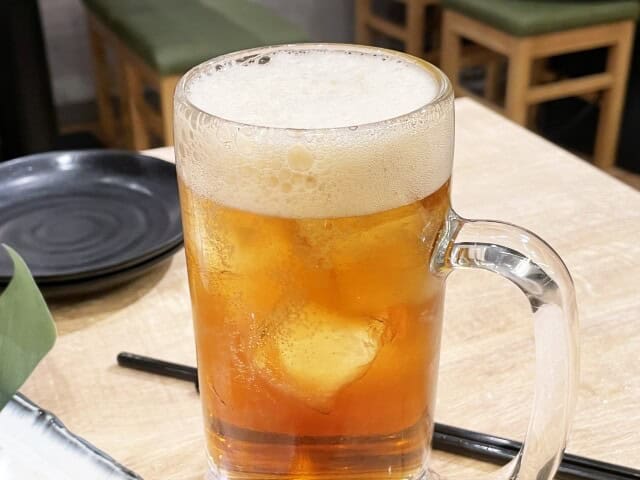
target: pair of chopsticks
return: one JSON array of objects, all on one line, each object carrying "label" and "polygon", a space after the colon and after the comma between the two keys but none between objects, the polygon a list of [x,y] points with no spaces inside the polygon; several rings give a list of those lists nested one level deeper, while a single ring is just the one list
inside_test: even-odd
[{"label": "pair of chopsticks", "polygon": [[[502,465],[507,463],[518,454],[522,446],[520,442],[456,427],[436,423],[433,439],[433,448],[440,450]],[[640,470],[565,453],[555,478],[562,479],[604,480],[635,480],[640,479]]]},{"label": "pair of chopsticks", "polygon": [[[442,424],[436,422],[433,438],[433,447],[439,450],[487,461],[498,464],[505,464],[516,456],[521,449],[522,443],[511,440]],[[565,454],[558,471],[556,478],[563,479],[604,480],[640,480],[640,470],[590,459],[569,454]],[[198,377],[196,368],[121,351],[117,357],[118,365],[125,367],[192,382],[198,390]]]}]

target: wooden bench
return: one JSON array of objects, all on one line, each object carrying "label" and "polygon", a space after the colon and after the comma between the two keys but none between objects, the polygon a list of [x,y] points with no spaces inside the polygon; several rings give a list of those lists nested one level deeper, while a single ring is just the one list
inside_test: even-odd
[{"label": "wooden bench", "polygon": [[[142,150],[158,144],[169,145],[173,143],[172,125],[173,93],[178,80],[188,69],[210,58],[230,52],[263,45],[301,42],[307,40],[307,34],[264,7],[245,0],[83,0],[88,16],[94,64],[97,101],[101,136],[104,144]],[[114,92],[119,98],[119,109],[113,100]]]}]

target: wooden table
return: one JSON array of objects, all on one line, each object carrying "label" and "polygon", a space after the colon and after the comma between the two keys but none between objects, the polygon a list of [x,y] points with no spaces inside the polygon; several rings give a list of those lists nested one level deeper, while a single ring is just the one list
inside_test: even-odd
[{"label": "wooden table", "polygon": [[[454,168],[453,203],[460,214],[468,217],[501,219],[534,230],[554,246],[566,262],[576,283],[582,335],[582,376],[578,406],[569,450],[575,453],[640,468],[640,194],[575,157],[471,101],[457,101],[456,163]],[[143,476],[146,480],[201,479],[205,466],[199,399],[191,384],[116,367],[116,353],[125,350],[195,365],[192,328],[184,256],[178,253],[169,267],[109,293],[82,300],[51,305],[60,335],[54,349],[36,370],[22,391],[42,406],[58,414],[68,426]],[[520,439],[524,433],[532,397],[533,361],[532,325],[525,297],[510,284],[484,271],[456,272],[449,278],[437,419],[442,422]],[[475,472],[492,470],[493,466],[435,452],[434,467],[446,476],[472,479]],[[160,149],[152,153],[170,160],[172,149]]]}]

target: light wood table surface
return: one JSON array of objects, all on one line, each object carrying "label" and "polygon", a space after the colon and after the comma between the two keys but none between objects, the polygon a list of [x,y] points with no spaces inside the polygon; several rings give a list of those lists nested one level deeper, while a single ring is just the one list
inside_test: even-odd
[{"label": "light wood table surface", "polygon": [[[469,100],[457,100],[456,154],[453,187],[453,205],[461,215],[473,218],[493,218],[515,223],[539,233],[560,253],[572,273],[576,284],[581,323],[582,371],[578,404],[569,452],[640,468],[640,194],[564,151]],[[51,304],[60,336],[56,345],[21,391],[42,406],[56,413],[72,429],[147,479],[201,479],[205,468],[199,399],[191,384],[117,367],[116,354],[123,350],[196,365],[184,255],[180,251],[166,269],[151,274],[117,290],[80,300]],[[533,392],[533,357],[532,324],[525,298],[514,286],[492,274],[479,271],[453,273],[448,282],[443,347],[436,421],[520,439],[525,430]],[[474,472],[493,470],[491,465],[435,452],[433,466],[447,477],[463,479],[474,478]],[[166,159],[173,158],[171,148],[150,152]]]}]

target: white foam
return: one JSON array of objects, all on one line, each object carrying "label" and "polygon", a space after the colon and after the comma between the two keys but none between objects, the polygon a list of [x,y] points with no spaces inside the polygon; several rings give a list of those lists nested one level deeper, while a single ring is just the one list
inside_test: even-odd
[{"label": "white foam", "polygon": [[190,86],[189,99],[197,107],[213,115],[247,124],[284,128],[328,128],[360,125],[392,118],[415,110],[431,101],[438,92],[434,79],[418,66],[405,61],[391,60],[384,56],[376,57],[348,54],[339,50],[323,54],[300,54],[282,53],[270,54],[268,63],[225,66],[224,70],[203,76]]},{"label": "white foam", "polygon": [[452,99],[448,99],[430,107],[422,108],[440,94],[441,84],[424,66],[403,56],[385,53],[374,49],[353,49],[303,46],[295,48],[275,47],[258,56],[240,55],[197,67],[184,78],[176,94],[175,131],[179,175],[192,189],[225,205],[264,214],[291,217],[331,217],[367,214],[400,206],[423,198],[443,184],[450,176],[453,133]]}]

